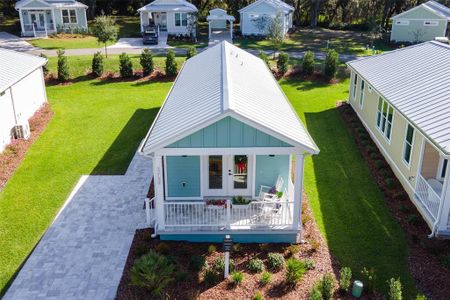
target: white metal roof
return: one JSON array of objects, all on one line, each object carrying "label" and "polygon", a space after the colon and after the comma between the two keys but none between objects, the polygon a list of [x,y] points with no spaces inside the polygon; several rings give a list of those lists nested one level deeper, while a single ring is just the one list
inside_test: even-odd
[{"label": "white metal roof", "polygon": [[289,5],[283,1],[279,0],[258,0],[239,10],[239,12],[243,12],[244,11],[249,10],[254,7],[262,3],[266,3],[272,6],[276,9],[283,11],[285,13],[293,12],[296,9],[290,5]]},{"label": "white metal roof", "polygon": [[418,9],[416,8],[422,7],[432,12],[441,17],[445,18],[450,21],[450,8],[447,7],[435,1],[431,0],[429,1],[424,3],[418,6],[414,7],[395,16],[391,19],[402,17],[406,14],[413,10]]},{"label": "white metal roof", "polygon": [[45,64],[47,60],[43,58],[36,56],[10,50],[0,48],[0,93],[4,91],[14,84],[22,79],[32,72],[41,67]]},{"label": "white metal roof", "polygon": [[358,73],[401,113],[420,130],[439,148],[446,153],[450,154],[450,46],[435,41],[431,41],[378,55],[366,57],[349,62],[348,65]]},{"label": "white metal roof", "polygon": [[270,71],[261,59],[227,42],[223,42],[187,60],[176,80],[148,134],[146,140],[141,149],[144,153],[149,154],[215,122],[226,116],[231,116],[278,138],[294,146],[299,147],[310,153],[319,153],[318,148],[303,125]]},{"label": "white metal roof", "polygon": [[226,10],[220,9],[221,8],[217,8],[209,11],[209,15],[207,17],[207,21],[216,20],[225,20],[234,21],[235,19],[235,17],[228,14],[227,14]]},{"label": "white metal roof", "polygon": [[29,3],[33,1],[38,1],[43,3],[46,4],[51,7],[64,8],[83,8],[87,9],[89,7],[88,6],[82,3],[78,2],[74,0],[21,0],[17,2],[16,1],[15,8],[18,9]]},{"label": "white metal roof", "polygon": [[184,12],[197,12],[198,10],[195,5],[185,0],[156,0],[139,9],[138,11],[157,12],[177,11]]}]

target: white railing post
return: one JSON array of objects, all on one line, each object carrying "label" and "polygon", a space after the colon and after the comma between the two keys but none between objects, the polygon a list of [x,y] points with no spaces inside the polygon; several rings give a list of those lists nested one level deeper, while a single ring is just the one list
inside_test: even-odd
[{"label": "white railing post", "polygon": [[36,37],[36,34],[35,25],[36,24],[32,23],[33,32],[33,36]]},{"label": "white railing post", "polygon": [[149,198],[146,198],[145,201],[146,218],[146,222],[149,227],[151,222],[150,207],[150,202]]},{"label": "white railing post", "polygon": [[158,229],[165,230],[165,215],[164,190],[163,186],[162,163],[162,156],[156,155],[153,158],[153,170],[154,182],[155,196],[154,198],[156,214],[156,218],[158,225]]},{"label": "white railing post", "polygon": [[226,206],[226,227],[227,229],[231,229],[231,200],[229,199],[227,199]]},{"label": "white railing post", "polygon": [[296,230],[301,229],[301,216],[302,198],[303,182],[304,162],[304,158],[302,154],[296,154],[295,169],[294,187],[293,196],[292,200],[294,201],[293,224],[293,229]]}]

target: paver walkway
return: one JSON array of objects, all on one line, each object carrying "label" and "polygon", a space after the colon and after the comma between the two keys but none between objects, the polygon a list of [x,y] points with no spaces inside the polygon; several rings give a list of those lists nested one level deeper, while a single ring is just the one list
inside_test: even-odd
[{"label": "paver walkway", "polygon": [[30,256],[7,292],[4,299],[115,299],[116,292],[133,238],[136,229],[144,227],[145,215],[143,208],[144,200],[149,186],[152,173],[152,164],[150,159],[136,155],[133,160],[126,174],[122,176],[83,176],[63,209]]},{"label": "paver walkway", "polygon": [[11,50],[20,51],[28,51],[39,50],[39,48],[34,47],[34,46],[27,42],[23,39],[15,35],[5,32],[0,32],[0,48],[3,48]]},{"label": "paver walkway", "polygon": [[167,32],[161,32],[159,36],[158,43],[157,45],[144,45],[143,43],[143,39],[141,38],[120,38],[117,42],[116,44],[107,47],[109,51],[109,49],[141,49],[141,50],[145,48],[152,49],[163,49],[174,48],[167,44],[168,36]]}]

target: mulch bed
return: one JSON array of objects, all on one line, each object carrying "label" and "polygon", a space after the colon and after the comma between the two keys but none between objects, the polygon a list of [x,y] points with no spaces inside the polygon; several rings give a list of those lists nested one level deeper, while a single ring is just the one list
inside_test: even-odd
[{"label": "mulch bed", "polygon": [[[299,244],[300,251],[293,256],[300,259],[311,258],[316,262],[316,268],[306,273],[299,284],[293,289],[287,288],[284,283],[284,271],[273,273],[271,283],[264,287],[259,284],[260,274],[253,274],[247,270],[246,265],[249,259],[257,257],[265,261],[268,253],[273,252],[282,253],[287,260],[289,256],[287,248],[290,244],[240,244],[240,250],[231,252],[231,258],[235,261],[236,269],[244,272],[245,276],[241,286],[233,287],[228,280],[222,280],[215,285],[207,287],[203,281],[202,273],[191,271],[189,267],[190,258],[194,255],[204,255],[208,264],[212,266],[216,258],[223,255],[221,244],[205,243],[173,242],[162,242],[157,238],[153,239],[149,236],[154,232],[150,229],[137,230],[132,244],[116,297],[118,299],[150,299],[149,291],[130,284],[130,271],[135,260],[152,249],[156,249],[157,245],[163,243],[167,244],[170,249],[169,255],[175,257],[178,263],[188,274],[185,281],[175,281],[167,288],[167,298],[174,299],[251,299],[257,291],[261,292],[265,299],[272,298],[295,299],[307,299],[309,292],[316,281],[320,279],[325,273],[338,274],[339,267],[331,255],[319,231],[308,206],[305,194],[302,210],[304,226],[304,244]],[[208,254],[208,245],[216,245],[217,251]],[[336,299],[341,298],[340,292],[335,292]]]},{"label": "mulch bed", "polygon": [[[343,119],[354,139],[357,147],[368,166],[372,175],[385,197],[386,203],[390,210],[393,216],[401,226],[405,232],[409,248],[409,253],[408,264],[411,272],[420,290],[426,294],[429,299],[449,299],[450,283],[450,269],[440,261],[444,258],[450,256],[450,240],[429,239],[427,236],[430,232],[429,228],[414,205],[396,177],[390,167],[370,137],[366,130],[351,106],[345,102],[338,102],[337,107]],[[393,185],[387,185],[387,178],[393,179]]]},{"label": "mulch bed", "polygon": [[25,156],[28,149],[44,130],[52,117],[53,113],[49,104],[45,103],[29,120],[31,135],[28,140],[22,140],[16,139],[11,142],[0,155],[0,191],[5,186],[8,180],[13,174],[16,169],[20,164],[22,160]]}]

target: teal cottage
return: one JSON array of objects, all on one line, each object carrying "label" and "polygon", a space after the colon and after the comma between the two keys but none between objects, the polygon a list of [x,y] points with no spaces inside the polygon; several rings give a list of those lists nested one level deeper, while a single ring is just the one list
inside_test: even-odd
[{"label": "teal cottage", "polygon": [[301,238],[301,201],[303,178],[303,165],[305,156],[318,154],[319,150],[296,114],[265,63],[257,57],[226,42],[222,42],[190,59],[184,65],[140,149],[141,154],[153,158],[154,198],[146,200],[147,220],[162,240],[220,241],[229,233],[236,242],[294,242]]}]

